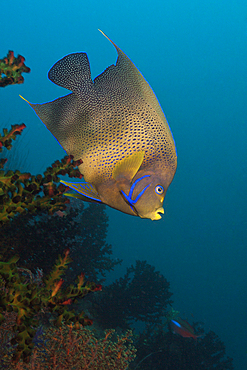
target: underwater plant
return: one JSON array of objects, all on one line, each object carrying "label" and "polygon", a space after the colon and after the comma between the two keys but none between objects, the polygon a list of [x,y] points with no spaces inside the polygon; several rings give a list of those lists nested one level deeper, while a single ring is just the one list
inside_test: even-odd
[{"label": "underwater plant", "polygon": [[13,51],[9,51],[6,57],[2,59],[0,59],[0,87],[5,87],[9,85],[18,84],[20,84],[24,82],[24,78],[21,73],[29,73],[31,69],[24,64],[25,58],[19,54],[16,58]]},{"label": "underwater plant", "polygon": [[[14,171],[8,171],[0,170],[0,226],[8,222],[18,214],[24,214],[28,212],[34,212],[38,210],[47,210],[51,214],[59,210],[62,210],[66,208],[65,204],[70,200],[62,196],[67,187],[60,183],[59,175],[67,175],[71,177],[83,178],[77,167],[80,163],[80,161],[73,161],[72,156],[66,156],[60,161],[58,160],[53,163],[51,167],[48,167],[43,176],[39,174],[35,176],[28,173],[22,173],[18,170]],[[4,129],[3,134],[0,138],[0,148],[3,146],[10,150],[11,146],[11,142],[19,132],[20,134],[25,126],[25,124],[12,126],[10,131]],[[7,160],[1,159],[0,163],[2,168]]]},{"label": "underwater plant", "polygon": [[[132,322],[139,321],[149,323],[159,323],[166,310],[166,307],[172,303],[171,299],[172,294],[169,290],[170,284],[163,275],[152,266],[145,261],[136,261],[135,266],[128,267],[125,276],[117,280],[108,286],[104,287],[104,291],[97,297],[91,299],[96,302],[97,321],[104,328],[115,328],[119,327],[125,329],[129,329]],[[106,316],[105,312],[109,313]]]},{"label": "underwater plant", "polygon": [[43,279],[35,279],[30,270],[28,273],[29,277],[23,275],[23,269],[17,266],[18,257],[14,256],[7,262],[0,261],[0,284],[1,288],[0,305],[0,332],[6,320],[5,312],[16,312],[16,322],[13,328],[13,336],[10,342],[15,348],[13,356],[13,362],[17,363],[21,358],[27,363],[30,359],[31,353],[34,346],[33,340],[39,325],[39,315],[50,313],[53,317],[53,325],[57,326],[61,326],[62,322],[66,324],[72,322],[79,323],[85,325],[91,325],[92,321],[85,316],[84,312],[77,313],[73,310],[68,309],[68,305],[77,302],[77,299],[85,297],[89,293],[101,290],[101,285],[96,284],[84,281],[84,274],[79,275],[77,283],[66,287],[66,289],[62,289],[63,279],[61,278],[71,261],[68,250],[65,250],[64,257],[59,256],[52,270],[48,276]]}]

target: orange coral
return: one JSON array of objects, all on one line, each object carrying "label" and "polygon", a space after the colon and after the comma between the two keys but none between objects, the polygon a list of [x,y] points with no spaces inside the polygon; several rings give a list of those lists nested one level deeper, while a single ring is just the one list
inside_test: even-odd
[{"label": "orange coral", "polygon": [[13,51],[9,51],[7,57],[0,59],[0,87],[4,87],[8,85],[16,84],[20,84],[24,82],[24,79],[22,75],[23,72],[28,73],[30,72],[30,68],[24,64],[25,58],[19,54],[16,58]]},{"label": "orange coral", "polygon": [[[45,334],[42,348],[35,348],[29,364],[20,362],[14,367],[10,365],[9,370],[15,369],[22,370],[32,370],[36,369],[43,370],[47,369],[58,370],[92,370],[96,369],[105,370],[125,370],[134,359],[136,350],[133,345],[131,337],[132,335],[131,331],[127,331],[124,336],[117,336],[115,334],[114,330],[105,331],[105,338],[97,339],[93,331],[80,325],[76,329],[75,325],[63,325],[59,328],[50,328]],[[115,336],[116,340],[111,340]]]}]

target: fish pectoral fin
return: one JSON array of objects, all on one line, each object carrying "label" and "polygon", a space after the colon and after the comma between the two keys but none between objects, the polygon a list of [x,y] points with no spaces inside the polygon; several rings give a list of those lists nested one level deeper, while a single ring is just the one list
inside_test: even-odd
[{"label": "fish pectoral fin", "polygon": [[71,194],[65,193],[65,195],[70,196],[75,198],[80,199],[84,201],[93,202],[102,203],[101,199],[100,199],[99,195],[94,188],[90,183],[72,183],[61,180],[60,181],[60,182],[74,190],[80,194]]},{"label": "fish pectoral fin", "polygon": [[83,201],[89,202],[92,203],[103,203],[100,201],[91,199],[81,194],[64,193],[63,195],[67,196],[68,197],[79,199]]},{"label": "fish pectoral fin", "polygon": [[121,179],[122,178],[126,178],[130,180],[131,181],[139,169],[143,161],[145,152],[143,151],[138,151],[123,159],[118,162],[113,170],[112,175],[112,176],[116,181]]}]

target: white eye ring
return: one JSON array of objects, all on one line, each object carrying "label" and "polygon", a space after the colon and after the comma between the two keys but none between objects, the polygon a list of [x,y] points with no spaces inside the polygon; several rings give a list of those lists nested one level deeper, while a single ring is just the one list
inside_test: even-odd
[{"label": "white eye ring", "polygon": [[155,192],[160,195],[163,194],[164,190],[164,189],[162,185],[157,185],[155,188]]}]

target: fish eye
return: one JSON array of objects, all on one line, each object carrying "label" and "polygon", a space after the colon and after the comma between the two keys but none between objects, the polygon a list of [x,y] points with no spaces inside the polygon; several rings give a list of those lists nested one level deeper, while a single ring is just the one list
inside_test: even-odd
[{"label": "fish eye", "polygon": [[159,185],[158,184],[155,188],[155,192],[160,195],[163,194],[164,190],[163,186]]}]

